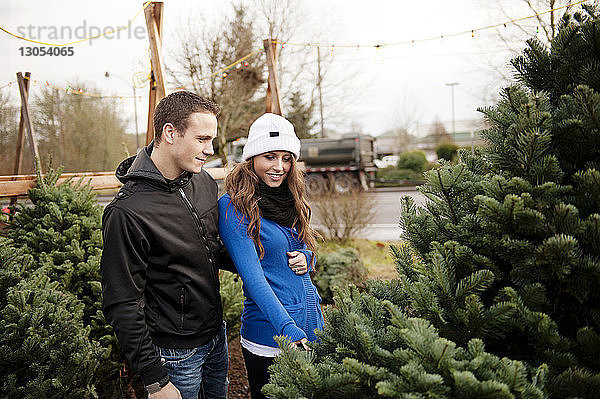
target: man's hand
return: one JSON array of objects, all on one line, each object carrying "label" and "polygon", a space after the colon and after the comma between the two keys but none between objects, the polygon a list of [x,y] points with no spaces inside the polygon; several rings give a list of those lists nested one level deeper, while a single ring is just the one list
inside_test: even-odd
[{"label": "man's hand", "polygon": [[303,252],[295,251],[290,251],[292,252],[287,252],[288,258],[289,256],[288,263],[289,266],[295,274],[300,275],[305,274],[308,270],[307,261],[306,257]]},{"label": "man's hand", "polygon": [[182,398],[180,393],[178,389],[170,382],[165,386],[158,392],[148,395],[149,399],[180,399]]}]

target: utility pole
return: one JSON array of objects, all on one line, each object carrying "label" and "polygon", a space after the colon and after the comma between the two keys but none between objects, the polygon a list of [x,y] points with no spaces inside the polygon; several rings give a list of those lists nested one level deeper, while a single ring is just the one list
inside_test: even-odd
[{"label": "utility pole", "polygon": [[319,93],[319,101],[320,115],[321,137],[322,139],[324,136],[324,123],[323,112],[322,91],[322,87],[321,82],[322,84],[321,65],[320,48],[321,47],[317,46],[317,52],[318,72],[318,76],[317,85]]},{"label": "utility pole", "polygon": [[55,89],[56,98],[57,112],[57,127],[58,127],[57,131],[59,140],[60,152],[60,164],[64,166],[65,154],[65,147],[63,131],[63,118],[62,114],[60,94],[59,89]]},{"label": "utility pole", "polygon": [[455,134],[456,133],[455,126],[455,110],[454,91],[454,87],[458,85],[460,83],[456,82],[451,82],[453,83],[446,83],[446,86],[450,86],[451,87],[452,107],[452,127],[453,139],[456,139]]},{"label": "utility pole", "polygon": [[[133,93],[134,110],[135,126],[136,147],[136,151],[140,149],[139,138],[138,118],[137,109],[137,105],[136,84],[134,78],[134,74],[131,77],[131,82]],[[107,71],[104,75],[106,78],[115,77],[119,78],[124,82],[129,84],[129,81],[123,77],[117,74],[111,73]]]},{"label": "utility pole", "polygon": [[136,151],[140,149],[139,140],[138,118],[137,111],[137,100],[135,83],[133,80],[133,75],[132,77],[133,98],[134,104],[134,111],[136,138]]}]

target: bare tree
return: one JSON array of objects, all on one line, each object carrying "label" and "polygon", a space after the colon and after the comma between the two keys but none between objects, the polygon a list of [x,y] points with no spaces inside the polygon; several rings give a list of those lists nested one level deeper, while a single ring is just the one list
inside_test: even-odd
[{"label": "bare tree", "polygon": [[[0,174],[5,175],[13,174],[13,168],[16,151],[17,132],[20,115],[20,108],[14,102],[8,94],[0,93]],[[24,148],[23,153],[24,156],[22,162],[23,171],[29,172],[33,170],[31,157],[27,148]]]},{"label": "bare tree", "polygon": [[[81,95],[62,93],[58,97],[56,90],[48,87],[43,87],[38,95],[32,97],[33,123],[43,163],[50,157],[54,164],[62,164],[67,172],[88,171],[101,171],[114,170],[118,164],[124,157],[123,144],[130,141],[125,133],[126,120],[123,120],[119,111],[119,99],[90,97]],[[80,88],[84,91],[93,92],[97,91],[82,83],[74,82],[68,86]]]},{"label": "bare tree", "polygon": [[239,63],[236,67],[221,73],[213,73],[257,50],[258,38],[254,32],[251,19],[245,6],[241,4],[234,6],[234,14],[219,29],[200,28],[194,23],[187,24],[187,29],[179,31],[179,41],[182,47],[173,55],[174,61],[167,71],[173,83],[179,87],[185,87],[218,103],[222,110],[219,116],[218,133],[219,152],[224,165],[227,163],[227,142],[245,134],[248,126],[261,112],[264,106],[264,98],[260,90],[264,83],[264,57],[261,53],[251,58],[247,64]]}]

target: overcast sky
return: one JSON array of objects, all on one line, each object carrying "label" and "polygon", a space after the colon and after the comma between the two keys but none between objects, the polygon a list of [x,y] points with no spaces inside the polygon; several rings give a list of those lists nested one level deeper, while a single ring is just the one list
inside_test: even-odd
[{"label": "overcast sky", "polygon": [[[476,107],[490,105],[502,82],[497,69],[507,66],[511,53],[498,40],[494,29],[424,42],[420,39],[452,34],[506,21],[507,17],[488,4],[501,3],[478,0],[431,0],[427,2],[396,0],[306,1],[308,22],[319,24],[322,37],[316,38],[305,31],[297,34],[297,40],[318,40],[322,43],[362,45],[358,48],[345,49],[334,46],[334,59],[351,102],[338,117],[325,122],[326,126],[342,130],[359,125],[365,133],[378,134],[396,126],[408,114],[424,125],[436,119],[447,121],[452,120],[451,89],[445,84],[455,82],[455,116],[457,120],[481,117]],[[16,71],[30,71],[36,80],[62,86],[68,81],[81,81],[90,83],[103,94],[131,95],[131,85],[125,83],[133,73],[148,71],[148,43],[143,12],[133,22],[130,29],[120,33],[120,37],[102,38],[74,45],[74,54],[70,56],[22,56],[20,48],[38,46],[0,32],[0,51],[3,55],[0,67],[0,87],[15,79]],[[125,25],[142,8],[142,1],[83,1],[79,0],[31,1],[3,0],[0,6],[0,26],[13,32],[55,43],[72,41],[108,28]],[[190,18],[217,23],[232,9],[228,1],[199,1],[167,0],[164,7],[164,28],[163,51],[178,46],[176,33]],[[501,1],[515,18],[531,14],[520,0]],[[145,98],[138,100],[139,127],[145,132],[147,109],[147,88],[137,90]],[[122,101],[123,112],[133,128],[133,100],[125,97]],[[18,90],[15,84],[1,90],[18,100]],[[524,23],[534,35],[536,30],[534,20]],[[415,45],[390,45],[414,39]],[[375,50],[370,44],[388,45]],[[114,78],[103,77],[108,70]],[[509,24],[504,30],[517,30]]]}]

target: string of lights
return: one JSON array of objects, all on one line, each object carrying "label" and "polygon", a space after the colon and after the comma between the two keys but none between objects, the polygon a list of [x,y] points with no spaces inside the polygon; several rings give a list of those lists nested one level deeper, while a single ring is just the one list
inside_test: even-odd
[{"label": "string of lights", "polygon": [[284,48],[286,46],[295,46],[308,48],[313,47],[330,48],[332,51],[336,48],[353,48],[357,49],[366,48],[373,48],[380,49],[385,47],[407,45],[437,40],[441,40],[446,38],[470,34],[475,38],[475,33],[500,27],[504,27],[525,20],[538,17],[552,12],[592,1],[593,0],[579,0],[579,1],[555,8],[523,17],[509,20],[504,22],[494,24],[447,34],[443,34],[419,39],[414,39],[388,43],[362,44],[347,44],[303,43],[283,42],[274,40],[273,43],[280,45]]},{"label": "string of lights", "polygon": [[[68,94],[78,95],[85,96],[93,98],[116,98],[120,99],[129,98],[133,98],[133,96],[121,95],[105,95],[94,93],[87,92],[80,88],[75,88],[68,85],[65,87],[60,87],[49,82],[50,81],[45,81],[41,83],[37,80],[24,76],[24,79],[30,80],[31,85],[40,85],[64,91]],[[12,81],[0,87],[0,89],[10,87],[18,82]],[[143,98],[143,96],[135,96],[138,98]]]},{"label": "string of lights", "polygon": [[136,18],[147,8],[151,1],[146,1],[141,9],[137,12],[135,16],[130,19],[128,24],[120,28],[111,30],[95,36],[86,38],[76,41],[65,43],[60,44],[43,42],[30,39],[17,35],[0,26],[0,30],[8,34],[9,35],[22,40],[43,45],[60,47],[67,46],[80,43],[99,38],[106,35],[115,33],[124,30],[128,29]]},{"label": "string of lights", "polygon": [[[286,46],[301,46],[306,48],[315,47],[323,47],[330,48],[332,52],[336,48],[354,48],[358,50],[368,48],[382,49],[384,47],[404,45],[436,40],[442,40],[449,37],[453,37],[470,33],[474,37],[476,32],[491,29],[516,23],[525,20],[538,17],[555,11],[585,3],[592,0],[581,0],[574,3],[558,7],[531,15],[499,23],[448,34],[443,34],[426,38],[387,43],[366,45],[356,44],[334,44],[312,43],[299,43],[281,42],[273,39],[272,43],[279,45],[283,48]],[[229,70],[235,67],[249,67],[248,59],[262,51],[262,47],[249,53],[228,65],[218,70],[204,76],[199,79],[201,86],[208,79],[220,74],[225,79],[229,74]],[[131,98],[134,96],[109,96],[93,93],[84,92],[81,88],[76,90],[69,86],[65,88],[53,85],[46,81],[46,85],[56,89],[64,90],[69,94],[74,94],[99,98]],[[17,38],[41,44],[56,46],[64,46],[94,39],[113,32],[109,32],[75,42],[62,44],[53,44],[34,41],[15,35],[0,27],[1,30]],[[147,1],[142,8],[130,21],[127,27],[121,28],[119,30],[126,29],[132,22],[151,2]],[[10,86],[16,82],[12,81],[0,87],[2,89]],[[184,85],[176,90],[187,89]],[[37,80],[31,81],[35,84]]]}]

